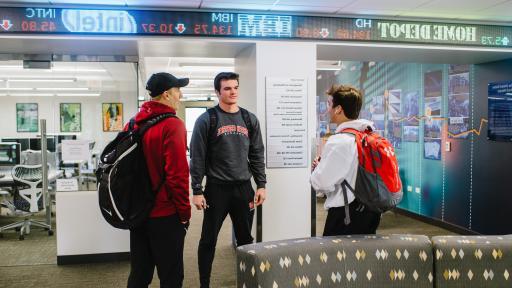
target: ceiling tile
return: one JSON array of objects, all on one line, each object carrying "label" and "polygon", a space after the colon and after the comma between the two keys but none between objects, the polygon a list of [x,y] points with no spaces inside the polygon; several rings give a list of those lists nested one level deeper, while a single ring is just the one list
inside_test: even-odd
[{"label": "ceiling tile", "polygon": [[273,5],[272,4],[268,4],[260,3],[262,4],[254,3],[246,3],[230,2],[208,1],[204,1],[202,5],[201,4],[201,8],[221,9],[244,10],[267,10],[271,9]]},{"label": "ceiling tile", "polygon": [[85,5],[107,5],[111,6],[112,5],[114,6],[125,5],[125,1],[123,0],[114,0],[110,1],[100,0],[51,0],[50,3],[56,5],[76,4]]},{"label": "ceiling tile", "polygon": [[347,9],[343,8],[338,11],[337,14],[342,15],[364,15],[385,16],[393,16],[401,14],[399,13],[403,13],[406,11],[398,10],[387,10],[367,9]]},{"label": "ceiling tile", "polygon": [[21,0],[17,1],[7,0],[0,0],[0,3],[13,4],[31,4],[38,3],[45,4],[49,4],[49,1],[47,0],[46,1],[40,0]]},{"label": "ceiling tile", "polygon": [[355,1],[353,0],[318,0],[314,1],[308,0],[280,0],[276,5],[308,6],[313,6],[336,7],[340,8]]},{"label": "ceiling tile", "polygon": [[203,3],[207,2],[210,3],[227,3],[236,4],[240,6],[241,7],[246,4],[255,4],[272,5],[277,1],[275,0],[203,0]]},{"label": "ceiling tile", "polygon": [[[508,17],[509,20],[511,16],[512,6],[512,1],[508,1],[503,3],[489,7],[478,12],[480,13],[477,14],[486,15],[490,15],[503,16]],[[503,17],[498,17],[501,18]]]},{"label": "ceiling tile", "polygon": [[429,2],[433,0],[412,0],[408,1],[400,0],[388,0],[384,1],[370,0],[357,0],[359,1],[354,1],[349,5],[342,8],[352,10],[396,10],[405,11],[413,9],[423,4],[424,4]]},{"label": "ceiling tile", "polygon": [[159,0],[125,0],[125,1],[128,6],[149,7],[155,7],[176,8],[199,8],[200,0],[179,1]]},{"label": "ceiling tile", "polygon": [[336,13],[337,10],[339,10],[339,7],[335,7],[313,6],[309,6],[289,5],[276,5],[270,10],[275,11],[294,12],[315,13]]},{"label": "ceiling tile", "polygon": [[478,0],[435,0],[414,9],[414,11],[421,12],[430,12],[432,17],[436,17],[437,12],[441,12],[445,14],[451,14],[455,16],[459,14],[469,14],[467,13],[475,14],[483,9],[491,7],[499,3],[504,1],[502,0],[484,0],[486,1]]}]

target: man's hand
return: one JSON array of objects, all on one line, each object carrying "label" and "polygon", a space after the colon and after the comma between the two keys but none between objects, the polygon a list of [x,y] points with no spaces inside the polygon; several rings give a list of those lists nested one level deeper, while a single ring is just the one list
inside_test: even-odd
[{"label": "man's hand", "polygon": [[193,198],[193,203],[197,209],[198,210],[202,210],[208,208],[208,206],[206,202],[206,200],[203,195],[194,195]]},{"label": "man's hand", "polygon": [[314,160],[312,164],[312,171],[315,170],[315,169],[318,165],[320,161],[320,156],[317,156]]},{"label": "man's hand", "polygon": [[266,198],[266,189],[264,188],[258,188],[255,195],[256,201],[256,206],[262,205]]}]

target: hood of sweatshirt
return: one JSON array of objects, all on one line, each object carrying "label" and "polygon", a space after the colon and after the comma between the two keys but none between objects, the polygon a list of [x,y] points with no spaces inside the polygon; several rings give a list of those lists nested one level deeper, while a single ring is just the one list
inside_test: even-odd
[{"label": "hood of sweatshirt", "polygon": [[164,104],[160,103],[156,101],[148,101],[144,103],[140,109],[135,118],[135,122],[138,124],[149,119],[162,114],[168,113],[172,113],[176,114],[176,111],[170,107]]},{"label": "hood of sweatshirt", "polygon": [[339,125],[336,130],[336,133],[338,133],[345,129],[350,128],[362,131],[366,130],[368,126],[372,128],[371,129],[375,131],[375,127],[373,122],[365,119],[356,119],[358,120],[353,120],[345,122]]}]

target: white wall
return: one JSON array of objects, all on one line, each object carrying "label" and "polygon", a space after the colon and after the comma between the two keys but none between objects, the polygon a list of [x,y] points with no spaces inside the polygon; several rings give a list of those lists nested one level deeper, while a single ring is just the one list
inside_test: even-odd
[{"label": "white wall", "polygon": [[[47,133],[72,134],[77,134],[79,139],[96,140],[95,150],[100,150],[118,134],[114,132],[103,132],[102,119],[102,103],[117,102],[123,103],[124,120],[125,124],[137,111],[137,100],[136,87],[135,84],[131,90],[126,88],[121,92],[103,92],[101,96],[97,97],[16,97],[5,96],[0,97],[0,113],[2,121],[0,121],[0,138],[35,138],[38,133],[16,132],[16,103],[38,103],[39,119],[47,119]],[[60,132],[60,121],[59,110],[60,103],[81,103],[82,132],[78,133],[64,133]]]},{"label": "white wall", "polygon": [[[308,82],[308,139],[312,139],[315,134],[316,121],[315,117],[316,73],[316,44],[312,43],[284,42],[262,42],[247,48],[238,55],[235,61],[235,69],[240,75],[240,105],[248,109],[257,115],[260,121],[263,136],[265,141],[266,130],[265,119],[265,78],[270,77],[288,77],[306,78]],[[310,236],[311,218],[311,196],[309,180],[310,174],[310,167],[304,168],[289,168],[267,169],[267,199],[263,206],[263,217],[262,230],[263,241],[268,241]],[[311,143],[308,143],[308,158],[311,153]],[[309,164],[312,159],[308,159]]]}]

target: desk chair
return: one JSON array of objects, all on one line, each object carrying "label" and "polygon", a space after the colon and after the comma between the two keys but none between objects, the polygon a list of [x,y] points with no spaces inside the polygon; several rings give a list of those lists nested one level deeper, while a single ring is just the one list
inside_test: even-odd
[{"label": "desk chair", "polygon": [[[21,152],[21,164],[28,165],[37,165],[41,164],[42,157],[41,152],[41,150],[30,150],[30,149]],[[57,163],[56,152],[53,152],[47,151],[47,161],[50,166],[51,169],[55,169],[57,165]]]},{"label": "desk chair", "polygon": [[15,209],[14,214],[24,215],[26,219],[1,227],[0,228],[0,236],[3,231],[10,229],[15,229],[19,228],[20,232],[19,240],[24,240],[25,235],[29,234],[31,226],[34,226],[46,229],[49,236],[53,235],[50,223],[46,223],[38,221],[32,220],[30,216],[45,209],[43,198],[42,183],[42,165],[15,165],[12,170],[12,175],[15,187],[13,203]]}]

